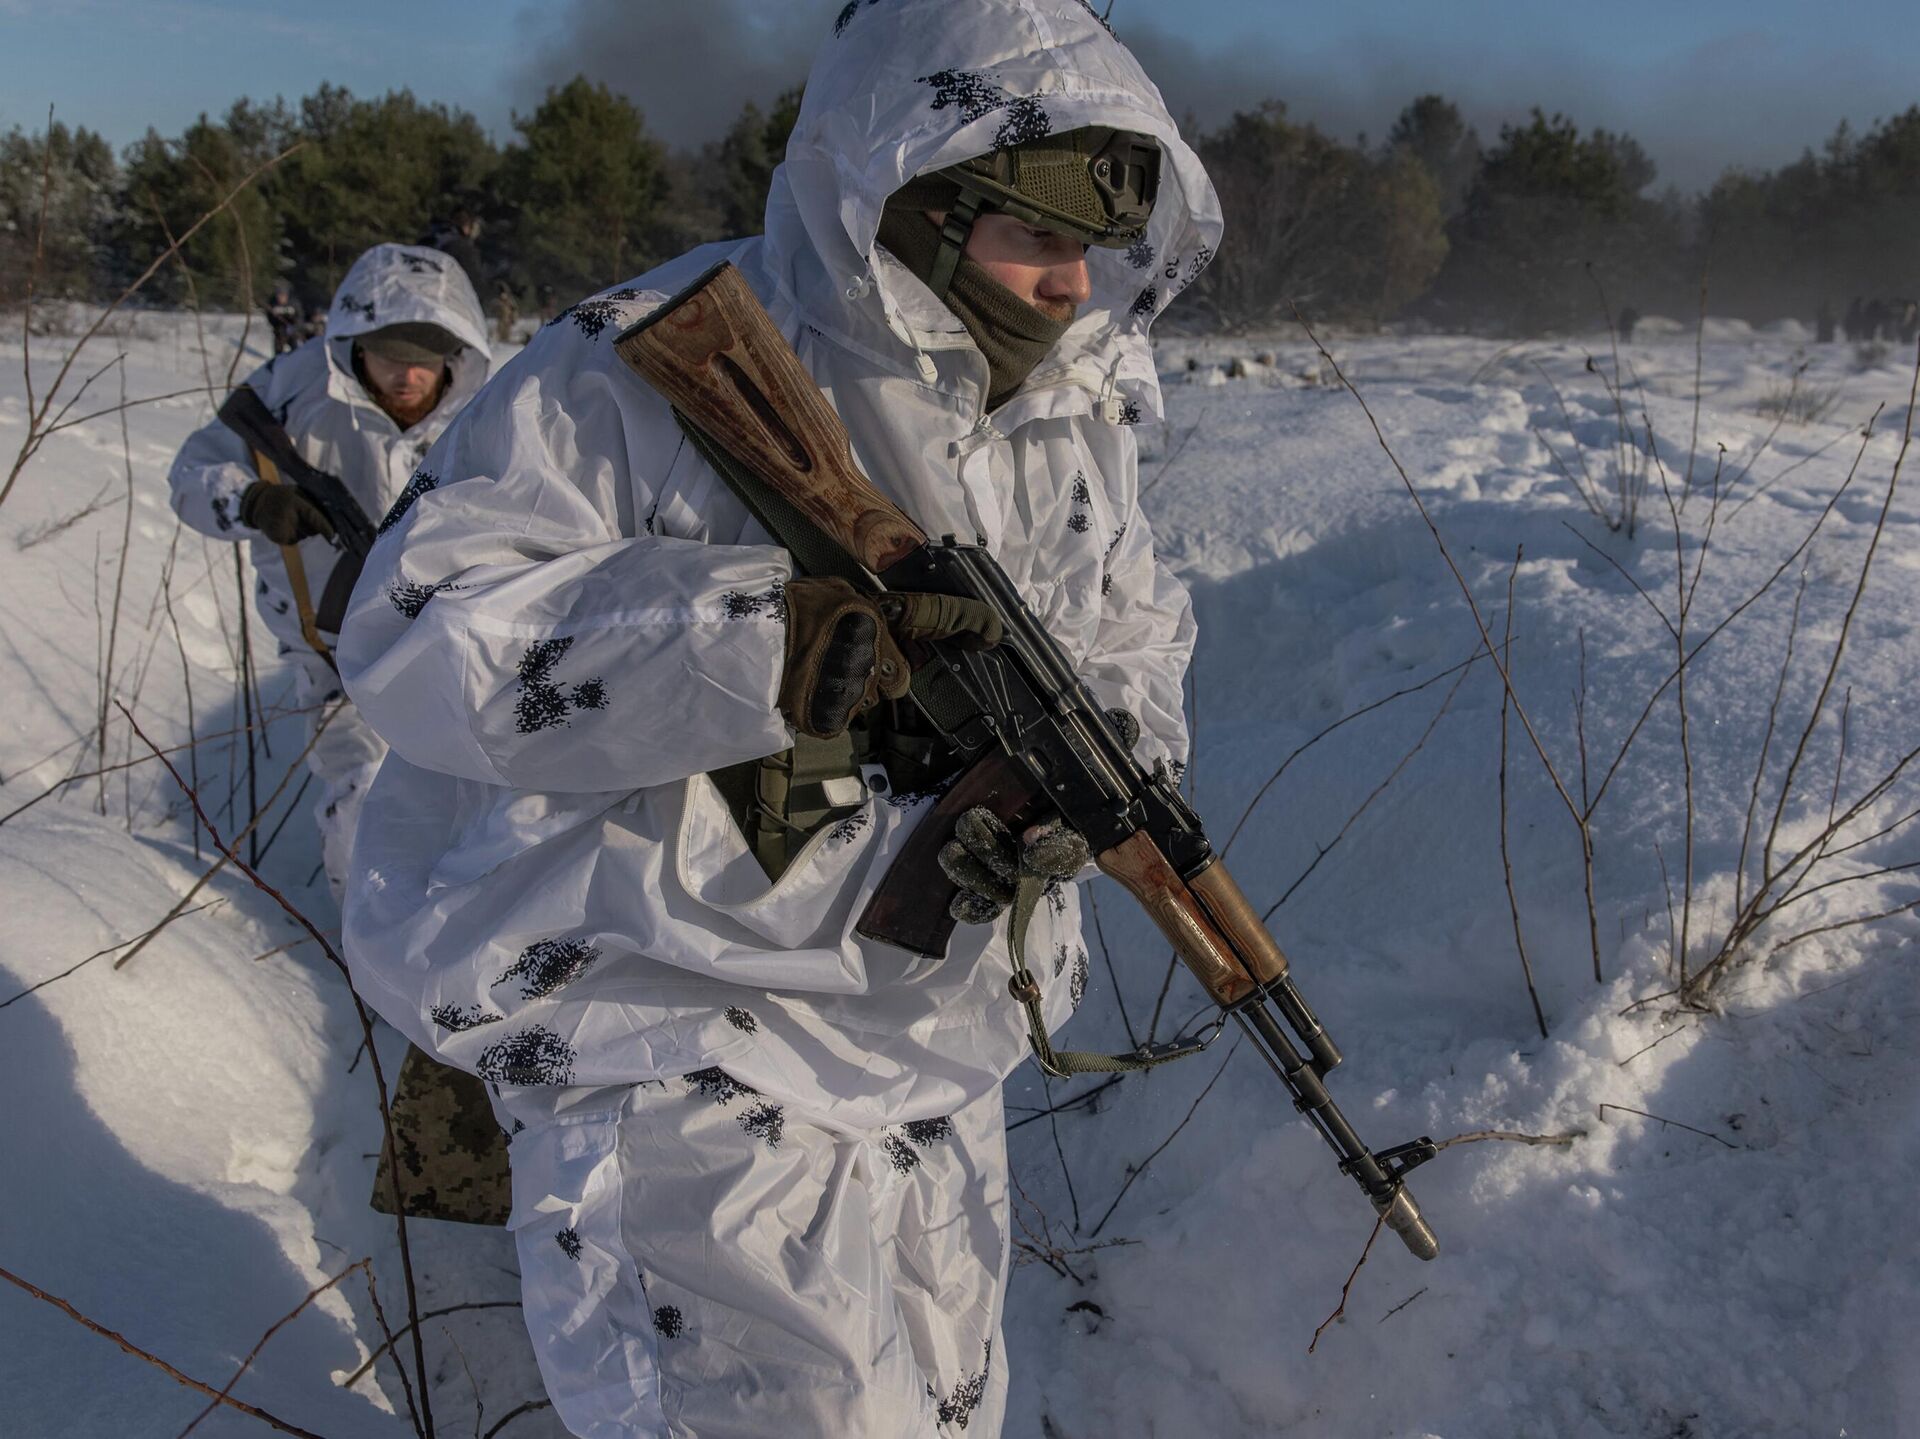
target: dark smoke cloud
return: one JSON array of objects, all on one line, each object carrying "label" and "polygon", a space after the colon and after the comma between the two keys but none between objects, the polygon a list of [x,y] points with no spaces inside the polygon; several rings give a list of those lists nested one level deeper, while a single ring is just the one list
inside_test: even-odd
[{"label": "dark smoke cloud", "polygon": [[764,107],[778,92],[802,81],[841,4],[838,0],[569,0],[526,11],[519,21],[525,45],[511,84],[519,110],[530,110],[549,87],[581,73],[632,99],[643,111],[650,131],[677,147],[718,138],[749,99]]},{"label": "dark smoke cloud", "polygon": [[[1858,128],[1920,100],[1920,86],[1889,56],[1849,39],[1823,51],[1766,31],[1730,28],[1710,42],[1656,54],[1643,45],[1573,52],[1535,38],[1471,33],[1442,38],[1350,30],[1310,47],[1298,43],[1287,26],[1200,43],[1149,18],[1130,19],[1122,3],[1115,24],[1164,94],[1174,114],[1209,127],[1266,99],[1284,99],[1291,115],[1345,139],[1383,137],[1402,106],[1422,92],[1445,93],[1490,142],[1502,123],[1523,121],[1532,105],[1636,136],[1659,164],[1662,183],[1703,188],[1728,166],[1774,167],[1823,142],[1843,116]],[[525,43],[510,86],[516,106],[528,110],[548,87],[582,72],[637,101],[653,131],[674,145],[691,145],[718,137],[748,99],[764,103],[803,77],[842,0],[568,0],[526,12],[519,23]]]},{"label": "dark smoke cloud", "polygon": [[1121,32],[1176,113],[1209,127],[1268,98],[1284,100],[1290,115],[1348,140],[1363,132],[1375,141],[1384,137],[1401,108],[1418,94],[1438,92],[1455,101],[1486,142],[1496,139],[1501,124],[1523,122],[1532,107],[1565,113],[1583,127],[1625,131],[1639,140],[1660,166],[1660,181],[1689,190],[1707,187],[1727,167],[1773,168],[1824,142],[1843,117],[1859,128],[1920,100],[1920,87],[1908,72],[1866,47],[1811,50],[1774,34],[1738,31],[1666,54],[1573,55],[1557,49],[1497,43],[1424,46],[1391,34],[1349,36],[1312,52],[1289,49],[1284,39],[1249,37],[1217,50],[1144,22]]}]

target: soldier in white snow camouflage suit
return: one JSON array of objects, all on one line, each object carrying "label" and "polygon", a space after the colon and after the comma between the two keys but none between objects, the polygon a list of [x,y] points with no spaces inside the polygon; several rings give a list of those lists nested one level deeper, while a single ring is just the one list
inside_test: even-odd
[{"label": "soldier in white snow camouflage suit", "polygon": [[[447,254],[421,246],[379,245],[357,258],[334,295],[324,337],[308,341],[258,368],[244,382],[258,394],[308,463],[340,478],[369,520],[377,524],[398,498],[422,456],[486,379],[491,360],[479,304],[463,271]],[[339,697],[340,682],[304,637],[279,543],[242,518],[243,498],[257,481],[245,441],[217,419],[191,435],[177,456],[170,475],[172,507],[187,525],[214,538],[248,542],[257,579],[256,608],[297,674],[295,704],[302,709]],[[341,706],[308,759],[322,792],[316,804],[327,874],[336,890],[343,881],[356,810],[386,747],[349,706]],[[383,330],[431,325],[457,345],[447,361],[439,399],[425,415],[406,425],[389,412],[390,401],[371,386],[356,348]],[[316,606],[340,552],[310,528],[297,545]]]},{"label": "soldier in white snow camouflage suit", "polygon": [[[990,548],[1104,704],[1139,716],[1143,762],[1184,760],[1181,684],[1194,637],[1187,595],[1155,559],[1138,500],[1135,425],[1161,416],[1147,327],[1211,257],[1220,222],[1213,190],[1139,66],[1081,0],[849,0],[826,38],[767,208],[765,238],[707,247],[565,312],[490,384],[427,458],[410,508],[372,552],[344,629],[339,659],[350,694],[393,748],[362,811],[346,913],[348,948],[362,992],[417,1044],[488,1079],[508,1129],[526,1322],[558,1415],[576,1435],[690,1439],[925,1439],[998,1435],[1007,1391],[1001,1324],[1010,1227],[1000,1083],[1029,1051],[1002,927],[964,924],[939,962],[858,938],[854,921],[929,804],[922,794],[855,794],[768,875],[717,777],[796,745],[783,694],[795,578],[792,563],[684,440],[665,403],[620,363],[612,339],[723,257],[738,266],[846,423],[861,467],[930,534],[963,534]],[[927,283],[928,266],[876,243],[886,226],[940,206],[924,179],[965,160],[1091,126],[1157,141],[1162,175],[1149,226],[1129,247],[1071,251],[1032,303],[1079,313],[1051,330],[1016,319],[1027,358],[1008,371],[1007,344]],[[1077,894],[1067,884],[1032,922],[1049,1026],[1065,1022],[1085,980]]]}]

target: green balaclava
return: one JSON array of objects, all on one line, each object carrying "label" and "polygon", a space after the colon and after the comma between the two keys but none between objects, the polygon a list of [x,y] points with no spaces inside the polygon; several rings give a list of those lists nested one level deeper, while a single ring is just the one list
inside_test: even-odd
[{"label": "green balaclava", "polygon": [[[987,408],[991,412],[1010,398],[1065,334],[1072,321],[1054,321],[994,279],[978,263],[963,257],[958,263],[943,301],[962,323],[989,364]],[[941,233],[919,206],[900,204],[897,196],[890,199],[883,213],[877,239],[912,273],[925,282],[932,275],[940,249]]]},{"label": "green balaclava", "polygon": [[[876,238],[959,317],[989,364],[988,411],[1008,400],[1065,334],[1071,322],[1054,321],[992,278],[980,265],[961,254],[978,212],[998,211],[1092,245],[1124,247],[1143,232],[1157,190],[1159,149],[1152,137],[1092,126],[1010,147],[910,181],[888,198]],[[928,211],[946,211],[944,228],[929,220]]]}]

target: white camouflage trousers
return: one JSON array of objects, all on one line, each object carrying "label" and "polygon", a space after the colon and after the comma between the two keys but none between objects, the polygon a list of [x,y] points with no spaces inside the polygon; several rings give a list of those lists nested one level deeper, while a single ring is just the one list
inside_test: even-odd
[{"label": "white camouflage trousers", "polygon": [[339,679],[330,666],[316,654],[301,650],[288,659],[296,667],[295,706],[313,712],[308,715],[308,735],[323,716],[332,715],[306,759],[320,791],[313,808],[321,839],[324,868],[336,905],[341,899],[358,811],[387,748],[344,694]]},{"label": "white camouflage trousers", "polygon": [[[1003,1109],[998,1089],[958,1114],[861,1133],[822,1123],[712,1070],[639,1086],[531,1123],[511,1139],[514,1215],[525,1317],[548,1392],[571,1433],[596,1439],[998,1439],[1004,1416],[1007,1374],[999,1340],[1009,1241]],[[533,1093],[507,1089],[499,1106],[510,1125]]]}]

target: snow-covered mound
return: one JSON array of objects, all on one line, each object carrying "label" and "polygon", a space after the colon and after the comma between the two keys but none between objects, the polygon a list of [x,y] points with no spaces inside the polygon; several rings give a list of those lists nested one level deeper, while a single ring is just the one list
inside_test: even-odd
[{"label": "snow-covered mound", "polygon": [[[1383,1234],[1318,1346],[1373,1224],[1358,1191],[1229,1032],[1203,1056],[1144,1077],[1008,1086],[1022,1226],[1007,1326],[1011,1439],[1129,1436],[1884,1435],[1920,1428],[1920,1394],[1902,1321],[1920,1295],[1920,1248],[1901,1218],[1920,1150],[1913,914],[1784,939],[1913,901],[1915,785],[1900,779],[1829,843],[1822,878],[1866,877],[1806,894],[1758,934],[1699,1013],[1669,999],[1671,934],[1686,925],[1696,967],[1730,926],[1756,760],[1770,752],[1749,872],[1849,607],[1898,451],[1911,374],[1897,356],[1712,324],[1678,569],[1661,465],[1681,497],[1694,425],[1694,333],[1646,322],[1615,368],[1608,336],[1539,344],[1341,336],[1329,340],[1435,518],[1493,633],[1506,651],[1526,714],[1576,807],[1593,806],[1593,932],[1579,835],[1517,716],[1507,717],[1507,852],[1548,1038],[1540,1037],[1517,949],[1500,853],[1501,687],[1457,585],[1359,405],[1302,337],[1167,340],[1160,351],[1170,423],[1142,434],[1142,482],[1160,550],[1192,586],[1203,633],[1193,679],[1196,805],[1294,959],[1300,984],[1348,1055],[1331,1088],[1371,1144],[1499,1131],[1561,1141],[1474,1140],[1447,1147],[1413,1179],[1443,1250],[1424,1266]],[[176,531],[164,501],[167,459],[222,387],[239,322],[209,319],[204,361],[191,317],[143,315],[80,368],[83,376],[124,348],[128,396],[175,396],[101,419],[55,434],[1,509],[0,815],[68,776],[120,764],[0,823],[0,1074],[11,1100],[0,1123],[0,1263],[215,1387],[308,1291],[371,1255],[388,1323],[406,1322],[392,1223],[366,1209],[380,1124],[352,1000],[316,945],[236,873],[215,875],[124,969],[114,960],[183,899],[216,858],[173,785],[100,692],[102,672],[156,743],[170,747],[226,834],[249,815],[239,596],[231,551]],[[1804,845],[1913,747],[1920,538],[1906,492],[1896,493],[1839,669],[1773,840],[1776,854]],[[514,1253],[502,1233],[416,1221],[411,1238],[425,1341],[439,1427],[484,1433],[541,1393],[515,1309]],[[5,1433],[175,1436],[206,1402],[11,1286],[0,1286]],[[357,1272],[272,1338],[234,1392],[290,1422],[328,1435],[406,1434],[408,1401],[389,1360],[353,1379],[384,1338]],[[1109,1048],[1198,1024],[1205,1006],[1119,892],[1101,881],[1088,996],[1069,1042]],[[302,742],[274,656],[256,653],[257,706],[273,719],[252,774],[264,874],[325,929],[335,926],[293,762]],[[1672,687],[1634,729],[1673,664],[1676,584],[1693,585],[1689,647],[1757,591],[1811,530],[1859,452],[1858,474],[1802,557],[1688,668],[1685,756]],[[26,396],[16,369],[0,381],[0,453],[25,436]],[[1632,534],[1617,530],[1619,465],[1649,480]],[[506,1439],[559,1432],[538,1408],[511,1420]],[[211,1416],[196,1434],[260,1432],[232,1412]],[[1692,768],[1692,904],[1686,904],[1688,760]],[[1811,424],[1783,396],[1823,399]],[[1886,405],[1864,452],[1854,429]],[[1779,681],[1797,605],[1794,664]]]}]

